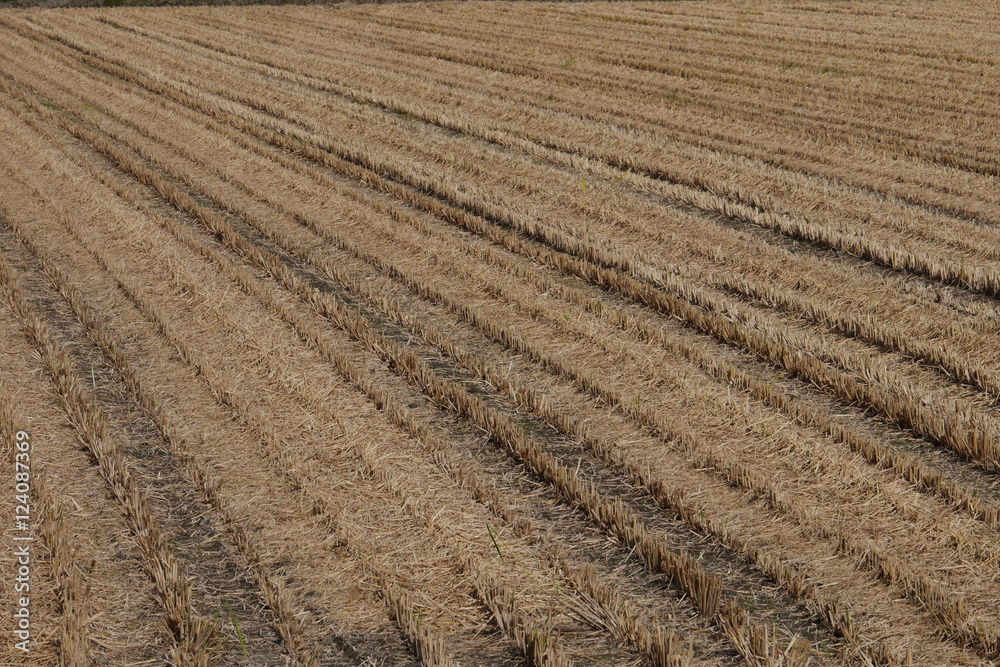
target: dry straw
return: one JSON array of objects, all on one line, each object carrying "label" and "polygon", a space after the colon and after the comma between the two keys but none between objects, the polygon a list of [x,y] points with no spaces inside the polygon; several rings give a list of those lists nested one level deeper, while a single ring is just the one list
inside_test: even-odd
[{"label": "dry straw", "polygon": [[[174,642],[171,652],[174,660],[183,665],[207,665],[209,649],[214,632],[213,624],[192,612],[190,584],[152,516],[144,495],[134,482],[122,453],[122,446],[106,430],[104,417],[73,365],[67,353],[53,338],[47,324],[27,299],[14,270],[4,257],[0,257],[0,282],[3,286],[5,296],[25,334],[39,353],[66,412],[95,461],[101,473],[128,520],[129,525],[144,556],[144,564],[165,609],[163,621]],[[4,221],[11,225],[11,218],[3,213]]]},{"label": "dry straw", "polygon": [[[88,600],[88,584],[84,577],[71,534],[72,524],[67,518],[62,502],[52,493],[44,469],[35,457],[31,478],[32,494],[38,516],[43,541],[49,553],[48,563],[55,581],[59,606],[60,622],[58,641],[60,663],[69,667],[83,667],[90,664],[87,656],[92,646],[88,634],[88,619],[90,615]],[[16,434],[26,422],[15,410],[12,397],[4,383],[0,382],[0,435],[5,443],[14,443]]]}]

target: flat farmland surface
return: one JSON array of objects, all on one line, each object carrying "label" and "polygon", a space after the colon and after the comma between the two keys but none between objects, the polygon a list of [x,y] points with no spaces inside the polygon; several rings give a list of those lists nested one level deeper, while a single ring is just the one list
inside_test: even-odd
[{"label": "flat farmland surface", "polygon": [[1000,665],[1000,20],[992,2],[833,3],[765,2],[490,3],[6,11],[0,14],[0,430],[3,445],[0,665],[735,665]]}]

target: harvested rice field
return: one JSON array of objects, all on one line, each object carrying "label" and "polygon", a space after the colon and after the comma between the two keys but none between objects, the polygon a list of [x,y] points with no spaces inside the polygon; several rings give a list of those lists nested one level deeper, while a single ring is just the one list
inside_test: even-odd
[{"label": "harvested rice field", "polygon": [[2,10],[0,22],[0,440],[3,444],[0,665],[717,666],[1000,666],[1000,8],[991,2],[764,2],[486,3]]}]

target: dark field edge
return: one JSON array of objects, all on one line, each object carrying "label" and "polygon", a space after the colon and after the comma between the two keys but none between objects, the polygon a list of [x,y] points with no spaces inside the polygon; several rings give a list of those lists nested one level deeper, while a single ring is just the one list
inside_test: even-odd
[{"label": "dark field edge", "polygon": [[[344,6],[372,4],[411,4],[436,0],[0,0],[0,11],[7,9],[41,8],[46,9],[68,8],[113,7],[123,6],[130,7],[200,6],[239,6],[262,5],[274,6],[289,5],[311,5]],[[595,0],[543,0],[549,2],[574,3],[591,2]],[[522,2],[537,2],[542,0],[518,0]],[[683,0],[660,0],[664,2],[677,2]]]}]

